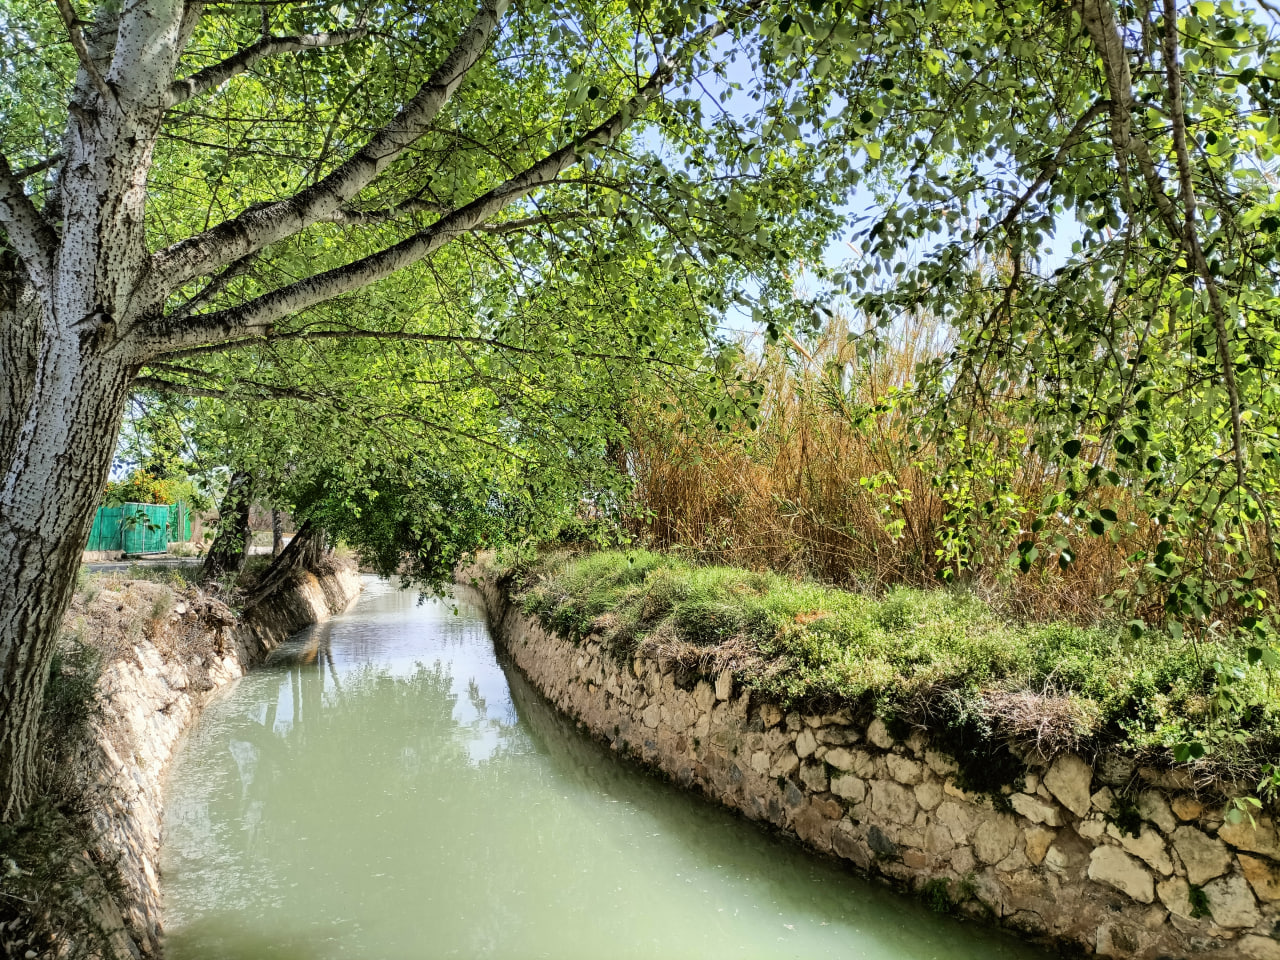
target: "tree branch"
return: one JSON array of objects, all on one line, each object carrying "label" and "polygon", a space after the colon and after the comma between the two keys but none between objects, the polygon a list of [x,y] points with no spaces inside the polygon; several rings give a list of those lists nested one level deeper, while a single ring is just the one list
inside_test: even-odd
[{"label": "tree branch", "polygon": [[12,177],[17,181],[22,181],[32,176],[54,167],[63,160],[65,155],[60,151],[41,161],[13,172]]},{"label": "tree branch", "polygon": [[[399,330],[382,331],[357,329],[305,329],[204,345],[164,354],[153,359],[149,364],[159,369],[182,371],[173,361],[227,352],[237,349],[293,341],[348,340],[383,340],[395,342],[413,342],[466,347],[483,347],[503,353],[510,353],[533,357],[546,355],[546,351],[537,348],[519,346],[495,338],[457,334],[432,334]],[[690,369],[687,365],[660,358],[636,357],[592,351],[570,350],[568,354],[574,358],[607,362],[630,361],[637,359],[650,364],[684,370]]]},{"label": "tree branch", "polygon": [[80,65],[103,100],[108,103],[115,103],[116,99],[115,94],[107,83],[94,62],[85,42],[79,17],[71,5],[70,0],[55,0],[55,4],[66,26],[70,41],[79,61]]},{"label": "tree branch", "polygon": [[[170,381],[156,377],[143,375],[135,377],[131,384],[131,389],[143,389],[184,396],[222,400],[232,396],[231,392],[220,389]],[[299,390],[246,381],[240,381],[251,387],[260,398],[281,399],[293,399],[305,401],[313,401],[318,399],[315,395]]]},{"label": "tree branch", "polygon": [[[1187,254],[1192,267],[1205,286],[1214,326],[1219,364],[1229,398],[1233,448],[1238,486],[1244,493],[1246,466],[1241,408],[1220,288],[1208,265],[1195,227],[1196,206],[1186,134],[1186,125],[1177,42],[1177,14],[1175,0],[1163,0],[1162,58],[1166,77],[1166,96],[1173,125],[1174,150],[1178,167],[1183,214],[1180,218],[1145,140],[1132,132],[1130,119],[1133,100],[1128,56],[1109,0],[1082,0],[1081,11],[1092,41],[1099,52],[1112,98],[1121,104],[1112,110],[1112,137],[1123,172],[1124,156],[1133,153],[1163,223]],[[1126,192],[1126,212],[1131,218],[1134,213]]]},{"label": "tree branch", "polygon": [[1001,226],[1007,229],[1026,205],[1043,186],[1053,179],[1067,154],[1081,139],[1088,126],[1104,111],[1112,107],[1109,100],[1100,100],[1092,105],[1075,123],[1064,139],[1056,153],[1044,166],[1039,176],[1014,204],[1001,221]]},{"label": "tree branch", "polygon": [[486,5],[465,29],[450,53],[404,108],[351,157],[318,182],[287,199],[251,209],[196,236],[173,245],[153,255],[150,288],[143,291],[142,303],[161,304],[170,291],[199,276],[297,233],[338,210],[355,196],[414,142],[420,138],[483,53],[508,0],[487,0]]},{"label": "tree branch", "polygon": [[[323,221],[340,225],[363,226],[389,223],[420,212],[431,212],[446,215],[452,211],[440,204],[422,199],[415,199],[393,207],[367,211],[344,207]],[[579,212],[567,213],[534,215],[491,224],[485,223],[475,226],[471,231],[493,234],[504,234],[535,226],[585,219],[586,215]]]},{"label": "tree branch", "polygon": [[[166,317],[151,320],[141,338],[145,356],[166,355],[208,343],[269,335],[275,321],[341,295],[361,289],[431,255],[455,237],[473,231],[511,203],[556,180],[564,170],[578,163],[589,151],[610,144],[639,117],[673,77],[680,60],[665,56],[647,80],[614,114],[571,143],[551,153],[513,177],[405,239],[374,254],[272,291],[240,306],[176,322]],[[764,0],[751,0],[731,16],[718,21],[691,39],[681,52],[682,56],[714,40],[763,4]]]},{"label": "tree branch", "polygon": [[53,258],[58,242],[56,234],[23,190],[18,178],[13,174],[7,158],[0,154],[0,223],[14,248],[26,266],[31,279],[38,286],[45,286],[52,277]]},{"label": "tree branch", "polygon": [[207,302],[225,289],[232,280],[247,274],[260,257],[257,252],[234,262],[214,277],[201,289],[170,315],[174,319],[180,319],[188,316],[199,306]]},{"label": "tree branch", "polygon": [[1196,270],[1205,284],[1213,318],[1220,364],[1229,397],[1237,480],[1242,497],[1246,489],[1246,466],[1240,396],[1231,354],[1224,307],[1216,280],[1209,268],[1196,229],[1196,204],[1190,159],[1187,146],[1186,125],[1177,37],[1177,15],[1175,0],[1164,0],[1163,54],[1169,108],[1173,123],[1173,139],[1179,173],[1180,189],[1185,214],[1184,245],[1190,254]]},{"label": "tree branch", "polygon": [[251,69],[258,61],[267,57],[319,48],[339,46],[367,35],[367,28],[360,28],[309,35],[279,36],[266,37],[221,61],[173,83],[168,90],[166,108],[170,108],[202,94]]}]

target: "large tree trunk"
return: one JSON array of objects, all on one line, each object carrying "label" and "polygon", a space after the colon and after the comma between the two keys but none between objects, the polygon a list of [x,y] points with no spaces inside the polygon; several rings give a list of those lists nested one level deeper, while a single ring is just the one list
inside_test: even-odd
[{"label": "large tree trunk", "polygon": [[220,505],[215,537],[202,567],[201,576],[203,580],[218,580],[229,573],[238,575],[244,568],[249,552],[251,533],[249,524],[252,495],[252,483],[249,474],[238,472],[233,473],[226,493]]},{"label": "large tree trunk", "polygon": [[48,669],[76,580],[76,574],[111,463],[132,371],[111,344],[59,325],[39,324],[39,309],[15,310],[13,297],[0,313],[0,336],[0,478],[0,821],[19,819],[36,790],[38,727]]}]

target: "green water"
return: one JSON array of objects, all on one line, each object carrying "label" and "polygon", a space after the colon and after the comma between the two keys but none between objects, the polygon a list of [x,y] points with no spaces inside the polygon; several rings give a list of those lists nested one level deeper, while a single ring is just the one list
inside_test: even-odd
[{"label": "green water", "polygon": [[569,958],[845,958],[979,960],[1044,957],[995,932],[944,918],[809,854],[747,822],[624,764],[562,720],[496,654],[479,612],[464,603],[416,603],[416,596],[371,579],[358,606],[347,615],[303,634],[208,708],[175,762],[169,784],[162,865],[168,958]]}]

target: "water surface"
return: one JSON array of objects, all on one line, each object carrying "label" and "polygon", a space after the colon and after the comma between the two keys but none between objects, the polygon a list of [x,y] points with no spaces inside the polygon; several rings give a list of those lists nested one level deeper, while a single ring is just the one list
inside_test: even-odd
[{"label": "water surface", "polygon": [[174,764],[169,781],[162,866],[170,960],[285,958],[863,958],[867,960],[1020,960],[1045,956],[993,931],[939,916],[622,762],[557,715],[495,652],[480,612],[464,602],[417,602],[416,595],[371,578],[353,612],[305,632],[207,708]]}]

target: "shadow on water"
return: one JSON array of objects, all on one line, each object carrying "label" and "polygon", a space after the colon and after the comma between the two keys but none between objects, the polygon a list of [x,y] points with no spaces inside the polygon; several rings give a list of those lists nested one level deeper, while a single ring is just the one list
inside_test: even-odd
[{"label": "shadow on water", "polygon": [[932,956],[927,947],[945,946],[955,937],[984,940],[971,955],[957,942],[957,952],[938,954],[947,957],[1043,957],[1044,953],[1019,943],[1005,932],[981,930],[958,918],[941,916],[918,902],[855,873],[853,868],[817,855],[763,825],[726,810],[703,795],[680,788],[616,755],[607,745],[582,733],[538,692],[504,652],[498,653],[517,713],[538,751],[561,777],[580,786],[584,793],[608,797],[611,802],[642,810],[653,818],[654,832],[680,837],[683,847],[697,859],[736,876],[754,878],[780,906],[780,914],[792,909],[822,916],[822,921],[855,925],[866,921],[881,927],[880,936],[898,942],[901,957]]},{"label": "shadow on water", "polygon": [[163,861],[169,960],[328,957],[856,957],[878,960],[1028,958],[1043,956],[1004,937],[937,916],[623,761],[555,712],[514,668],[498,660],[478,612],[465,603],[416,605],[410,595],[374,584],[353,613],[312,630],[286,646],[207,711],[176,762],[171,778]]}]

